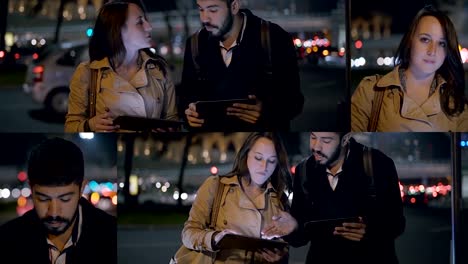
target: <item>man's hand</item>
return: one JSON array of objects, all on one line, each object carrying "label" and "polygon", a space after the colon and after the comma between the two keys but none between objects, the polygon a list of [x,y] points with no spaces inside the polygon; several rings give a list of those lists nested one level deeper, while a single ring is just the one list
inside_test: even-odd
[{"label": "man's hand", "polygon": [[272,239],[276,237],[281,237],[289,234],[293,232],[298,226],[298,224],[296,220],[289,213],[282,211],[280,213],[272,217],[272,222],[263,229],[261,233],[262,234],[262,238],[268,239]]},{"label": "man's hand", "polygon": [[362,217],[359,217],[361,222],[359,223],[345,223],[340,227],[335,227],[334,233],[332,234],[341,236],[346,239],[354,241],[361,241],[363,238],[366,232],[366,226],[367,225],[362,222]]},{"label": "man's hand", "polygon": [[[239,117],[238,118],[249,123],[256,124],[261,116],[262,107],[262,103],[258,100],[256,100],[256,104],[253,105],[251,104],[234,103],[232,107],[227,108],[227,115]],[[249,95],[249,99],[256,99],[256,95]]]},{"label": "man's hand", "polygon": [[276,248],[272,250],[266,249],[262,249],[258,251],[262,254],[262,256],[266,261],[271,262],[271,263],[280,261],[288,252],[288,248],[286,246],[283,250],[277,249]]},{"label": "man's hand", "polygon": [[197,111],[196,112],[196,107],[194,103],[190,103],[188,108],[185,111],[186,116],[189,124],[191,127],[200,127],[203,125],[204,121],[203,119],[199,119],[199,115]]}]

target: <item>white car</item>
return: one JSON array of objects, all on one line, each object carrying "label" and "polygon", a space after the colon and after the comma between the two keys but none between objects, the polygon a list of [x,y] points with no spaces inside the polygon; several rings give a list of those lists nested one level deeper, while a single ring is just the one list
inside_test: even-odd
[{"label": "white car", "polygon": [[68,110],[68,106],[69,84],[72,76],[78,64],[83,61],[89,60],[88,49],[87,43],[80,43],[78,44],[63,44],[59,47],[55,46],[50,47],[38,56],[40,57],[29,65],[27,71],[26,80],[23,86],[24,92],[30,94],[35,101],[44,105],[47,109],[59,114],[66,114]]}]

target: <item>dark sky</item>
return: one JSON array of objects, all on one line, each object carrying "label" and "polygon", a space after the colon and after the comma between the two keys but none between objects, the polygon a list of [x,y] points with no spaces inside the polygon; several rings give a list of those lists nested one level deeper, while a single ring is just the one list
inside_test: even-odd
[{"label": "dark sky", "polygon": [[[351,11],[352,17],[356,17],[361,16],[365,18],[370,17],[374,12],[383,13],[389,15],[393,17],[392,24],[392,32],[398,32],[400,33],[405,31],[418,11],[426,5],[431,4],[438,8],[437,1],[431,0],[402,0],[380,1],[358,0],[351,0]],[[450,0],[445,2],[451,2]]]},{"label": "dark sky", "polygon": [[[58,136],[63,137],[63,135],[58,135],[35,133],[2,133],[0,136],[0,165],[14,165],[21,166],[26,163],[29,153],[33,147],[40,143],[44,140],[53,136]],[[71,140],[80,147],[87,162],[105,165],[110,165],[115,164],[116,160],[117,138],[117,134],[97,133],[92,141],[80,139],[78,134],[72,136],[72,139],[66,138],[67,140]]]}]

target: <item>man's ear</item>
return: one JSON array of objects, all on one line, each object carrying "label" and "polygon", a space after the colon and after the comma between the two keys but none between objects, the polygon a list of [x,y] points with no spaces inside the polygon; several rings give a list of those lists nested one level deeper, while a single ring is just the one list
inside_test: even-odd
[{"label": "man's ear", "polygon": [[346,147],[349,143],[350,138],[351,140],[352,134],[350,133],[345,134],[342,138],[341,143],[342,148],[343,147]]},{"label": "man's ear", "polygon": [[86,185],[88,184],[88,180],[84,179],[81,185],[80,196],[82,196]]},{"label": "man's ear", "polygon": [[239,1],[241,0],[233,0],[231,3],[230,9],[232,14],[236,16],[240,9],[240,3]]}]

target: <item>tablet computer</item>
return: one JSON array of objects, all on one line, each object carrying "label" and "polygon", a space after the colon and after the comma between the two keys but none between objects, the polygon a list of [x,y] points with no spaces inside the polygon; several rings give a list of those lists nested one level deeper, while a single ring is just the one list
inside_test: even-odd
[{"label": "tablet computer", "polygon": [[178,129],[184,122],[173,120],[157,119],[141,117],[131,116],[120,116],[114,119],[114,125],[119,125],[121,129],[127,130],[140,131],[146,131],[160,128],[163,129],[167,129],[169,128]]},{"label": "tablet computer", "polygon": [[360,221],[359,217],[345,217],[343,218],[325,219],[306,222],[304,224],[304,228],[306,231],[312,231],[317,230],[329,232],[333,232],[335,228],[336,227],[340,227],[345,223],[359,223]]},{"label": "tablet computer", "polygon": [[218,242],[217,246],[221,249],[240,249],[252,251],[256,251],[258,249],[282,249],[288,245],[288,243],[284,241],[278,240],[270,240],[258,238],[242,236],[238,235],[231,234],[227,234]]},{"label": "tablet computer", "polygon": [[255,105],[257,100],[253,99],[231,99],[229,100],[223,100],[203,101],[199,101],[195,102],[196,110],[199,114],[201,119],[219,118],[226,115],[228,107],[232,107],[234,103],[250,104]]}]

